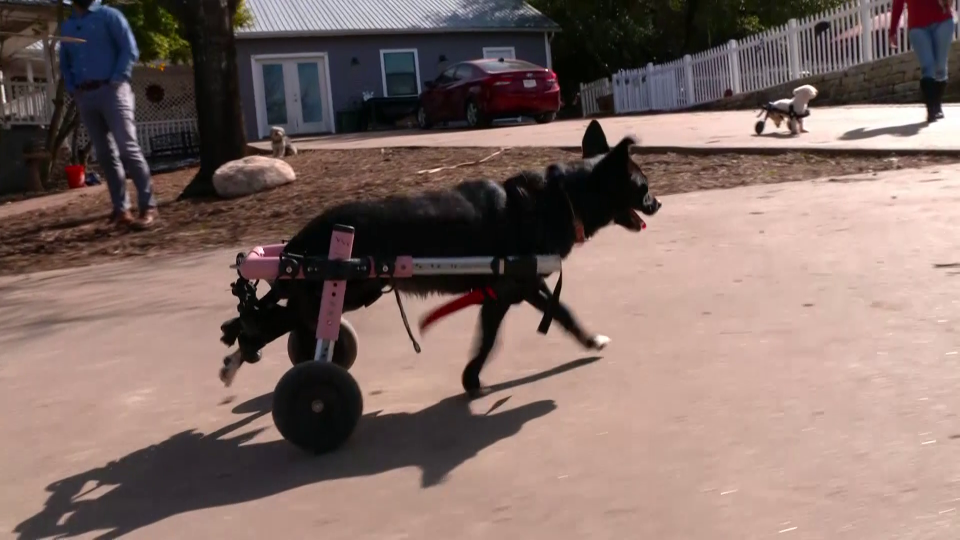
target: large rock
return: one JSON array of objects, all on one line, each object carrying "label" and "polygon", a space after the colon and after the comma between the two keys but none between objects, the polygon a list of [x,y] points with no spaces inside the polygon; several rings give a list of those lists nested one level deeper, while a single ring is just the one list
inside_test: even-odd
[{"label": "large rock", "polygon": [[226,163],[216,170],[213,177],[213,184],[218,196],[225,198],[236,198],[271,189],[294,181],[296,177],[295,173],[291,166],[283,160],[262,156],[249,156],[244,158]]}]

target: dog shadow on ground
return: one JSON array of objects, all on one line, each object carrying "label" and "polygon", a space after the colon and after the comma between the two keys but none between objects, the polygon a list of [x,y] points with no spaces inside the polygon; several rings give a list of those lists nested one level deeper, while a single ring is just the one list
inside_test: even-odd
[{"label": "dog shadow on ground", "polygon": [[793,139],[797,138],[801,136],[800,134],[794,134],[787,132],[767,132],[769,133],[756,134],[753,136],[762,138],[783,139]]},{"label": "dog shadow on ground", "polygon": [[[249,444],[265,427],[237,433],[258,419],[271,413],[272,394],[263,395],[236,406],[232,412],[246,417],[208,435],[190,429],[100,467],[58,481],[46,487],[49,495],[43,509],[14,528],[19,540],[78,536],[100,531],[99,539],[117,538],[170,517],[187,512],[261,499],[292,489],[324,481],[374,475],[415,465],[422,471],[421,486],[426,488],[441,484],[450,473],[484,449],[519,432],[524,424],[556,410],[553,400],[543,400],[495,413],[510,397],[501,398],[485,414],[473,414],[464,395],[452,396],[418,412],[382,414],[378,411],[365,414],[352,438],[340,451],[321,456],[308,455],[282,440]],[[495,393],[537,381],[593,363],[600,358],[592,357],[570,362],[536,374],[491,386]]]},{"label": "dog shadow on ground", "polygon": [[840,140],[861,140],[875,137],[888,135],[900,137],[909,137],[917,135],[924,128],[929,124],[925,122],[914,123],[895,126],[890,126],[874,129],[858,128],[848,131],[839,137]]}]

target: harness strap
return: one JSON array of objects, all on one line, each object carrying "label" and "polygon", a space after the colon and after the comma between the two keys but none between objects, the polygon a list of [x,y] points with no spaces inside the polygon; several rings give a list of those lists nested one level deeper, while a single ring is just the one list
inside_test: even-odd
[{"label": "harness strap", "polygon": [[413,345],[414,349],[417,354],[421,353],[421,348],[413,334],[401,300],[399,291],[394,286],[393,290],[405,329]]},{"label": "harness strap", "polygon": [[544,314],[537,331],[542,334],[546,335],[554,318],[554,313],[559,303],[559,299],[562,288],[562,269],[559,274],[558,279],[554,288],[550,302],[544,312]]}]

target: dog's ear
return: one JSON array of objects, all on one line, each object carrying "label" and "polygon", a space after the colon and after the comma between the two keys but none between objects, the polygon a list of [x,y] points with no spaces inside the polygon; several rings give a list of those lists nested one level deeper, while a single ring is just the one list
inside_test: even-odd
[{"label": "dog's ear", "polygon": [[629,176],[638,166],[632,159],[630,153],[631,147],[638,144],[637,138],[630,136],[625,137],[598,162],[593,168],[592,172],[593,176],[601,180],[612,180]]},{"label": "dog's ear", "polygon": [[605,134],[599,122],[595,119],[589,123],[582,140],[582,147],[583,159],[588,159],[611,151]]}]

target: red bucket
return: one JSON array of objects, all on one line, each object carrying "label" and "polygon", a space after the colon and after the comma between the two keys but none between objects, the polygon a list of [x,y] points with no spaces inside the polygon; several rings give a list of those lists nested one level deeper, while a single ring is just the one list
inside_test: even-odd
[{"label": "red bucket", "polygon": [[85,165],[67,165],[65,168],[69,189],[81,188],[85,186]]}]

